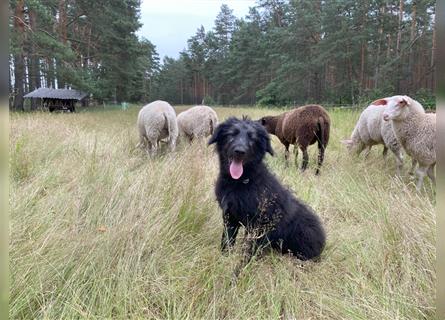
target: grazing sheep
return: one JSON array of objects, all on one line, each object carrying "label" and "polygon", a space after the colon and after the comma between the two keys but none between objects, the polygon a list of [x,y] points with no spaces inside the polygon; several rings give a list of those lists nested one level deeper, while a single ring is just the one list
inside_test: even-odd
[{"label": "grazing sheep", "polygon": [[138,146],[146,146],[148,154],[155,155],[160,141],[160,140],[166,138],[172,152],[174,151],[178,134],[178,129],[176,115],[175,111],[171,105],[165,101],[157,100],[143,107],[138,114],[137,124],[139,132],[140,140]]},{"label": "grazing sheep", "polygon": [[328,114],[322,106],[318,105],[307,105],[292,110],[277,116],[268,116],[264,117],[259,120],[269,133],[276,135],[285,147],[285,158],[288,162],[289,154],[289,145],[293,143],[295,154],[295,163],[297,163],[298,151],[297,145],[303,151],[303,161],[301,169],[303,171],[307,168],[308,162],[308,158],[307,147],[318,141],[319,154],[316,174],[319,174],[319,170],[323,162],[325,149],[329,141],[330,127],[330,119]]},{"label": "grazing sheep", "polygon": [[213,134],[214,130],[218,124],[218,118],[216,112],[211,108],[207,106],[202,105],[193,107],[179,114],[177,118],[179,132],[179,136],[185,137],[189,138],[190,143],[193,139],[206,137]]},{"label": "grazing sheep", "polygon": [[434,170],[436,162],[436,114],[432,113],[425,113],[424,109],[420,103],[410,97],[399,95],[380,99],[381,103],[386,106],[385,110],[383,114],[383,119],[391,123],[396,137],[405,150],[407,154],[417,161],[418,165],[417,173],[418,179],[416,186],[417,190],[420,190],[426,173],[431,180],[435,185],[435,174]]},{"label": "grazing sheep", "polygon": [[[400,174],[403,167],[403,156],[401,150],[402,148],[397,139],[393,131],[392,126],[389,122],[383,121],[383,112],[385,111],[386,107],[381,100],[376,100],[369,105],[361,114],[353,131],[350,139],[341,141],[351,151],[355,151],[359,155],[366,147],[365,159],[368,155],[373,145],[384,144],[383,157],[386,158],[388,148],[393,152],[396,158],[397,166],[397,173]],[[413,161],[413,166],[410,172],[414,171],[415,163]]]}]

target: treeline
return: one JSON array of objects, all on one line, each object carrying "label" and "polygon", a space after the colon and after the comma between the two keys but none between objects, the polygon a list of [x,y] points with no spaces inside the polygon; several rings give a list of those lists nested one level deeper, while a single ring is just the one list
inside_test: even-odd
[{"label": "treeline", "polygon": [[23,94],[40,87],[65,88],[74,88],[89,92],[96,101],[118,102],[123,101],[148,101],[153,77],[159,70],[159,59],[152,43],[145,39],[139,39],[135,33],[141,27],[139,14],[140,0],[9,0],[10,18],[10,109],[23,109]]},{"label": "treeline", "polygon": [[362,98],[369,99],[396,94],[407,94],[425,99],[434,97],[435,80],[435,0],[334,0],[330,1],[312,0],[259,0],[246,17],[238,20],[227,5],[223,5],[215,20],[214,29],[206,30],[202,27],[187,41],[187,46],[178,59],[166,57],[161,65],[154,46],[149,40],[137,38],[136,32],[140,27],[140,0],[10,0],[10,107],[16,109],[23,109],[23,94],[42,86],[56,88],[71,87],[89,92],[97,102],[146,102],[156,99],[163,99],[175,104],[196,104],[200,103],[286,105],[310,102],[341,104],[355,104]]},{"label": "treeline", "polygon": [[174,103],[200,103],[204,100],[221,104],[261,104],[270,105],[299,104],[307,102],[354,104],[361,98],[365,100],[395,94],[409,94],[424,99],[433,98],[435,83],[435,0],[341,0],[332,1],[310,0],[287,1],[283,0],[259,0],[256,5],[244,19],[236,19],[229,8],[223,5],[212,30],[207,31],[202,27],[189,39],[187,48],[177,60],[166,58],[158,79],[159,87],[158,96]]}]

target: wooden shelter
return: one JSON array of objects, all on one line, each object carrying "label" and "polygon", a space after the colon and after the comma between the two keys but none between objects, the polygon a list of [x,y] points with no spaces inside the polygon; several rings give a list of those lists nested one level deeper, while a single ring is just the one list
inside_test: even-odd
[{"label": "wooden shelter", "polygon": [[42,108],[47,108],[51,113],[55,110],[63,110],[73,112],[75,111],[75,106],[76,102],[86,103],[86,99],[88,96],[88,94],[80,91],[69,89],[61,89],[43,88],[39,88],[25,95],[24,98],[41,99],[41,104]]}]

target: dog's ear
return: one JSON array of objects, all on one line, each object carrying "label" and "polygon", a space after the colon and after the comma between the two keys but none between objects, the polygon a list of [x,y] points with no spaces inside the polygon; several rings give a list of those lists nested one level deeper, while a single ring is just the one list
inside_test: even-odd
[{"label": "dog's ear", "polygon": [[270,155],[274,156],[274,152],[271,146],[271,142],[270,137],[266,130],[261,123],[263,120],[263,118],[254,122],[257,132],[259,140],[258,140],[261,146],[262,150],[269,153]]},{"label": "dog's ear", "polygon": [[274,152],[271,146],[270,139],[267,144],[267,146],[266,151],[272,156],[274,156]]},{"label": "dog's ear", "polygon": [[265,140],[266,138],[266,153],[267,151],[270,155],[274,156],[274,152],[271,146],[271,141],[269,136],[266,132]]},{"label": "dog's ear", "polygon": [[210,145],[216,143],[221,137],[221,125],[218,125],[214,131],[213,134],[210,139],[209,138],[208,145]]}]

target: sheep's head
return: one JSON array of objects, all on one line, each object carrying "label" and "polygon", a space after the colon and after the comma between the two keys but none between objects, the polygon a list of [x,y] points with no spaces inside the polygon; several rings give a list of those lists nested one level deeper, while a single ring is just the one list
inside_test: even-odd
[{"label": "sheep's head", "polygon": [[268,133],[275,134],[275,130],[277,122],[276,117],[272,116],[266,116],[264,117],[263,117],[256,122],[258,122],[265,128]]},{"label": "sheep's head", "polygon": [[385,101],[386,108],[383,114],[383,118],[385,121],[394,120],[401,120],[405,118],[407,113],[409,112],[408,108],[412,105],[412,99],[407,96],[403,96],[397,95],[399,96],[394,96],[378,100],[376,101]]},{"label": "sheep's head", "polygon": [[352,139],[347,139],[345,140],[341,140],[340,142],[345,145],[349,152],[351,152],[353,149],[355,145]]}]

